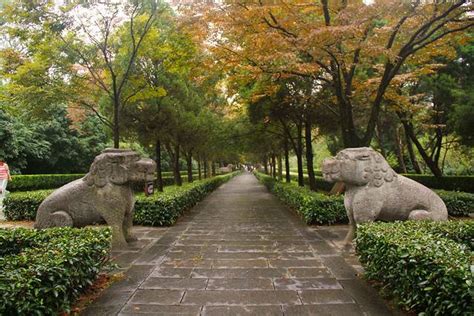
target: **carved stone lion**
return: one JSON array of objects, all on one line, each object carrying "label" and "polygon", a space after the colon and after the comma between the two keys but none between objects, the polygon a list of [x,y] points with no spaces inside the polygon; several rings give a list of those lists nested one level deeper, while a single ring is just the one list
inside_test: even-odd
[{"label": "carved stone lion", "polygon": [[132,182],[153,180],[156,164],[152,159],[141,159],[137,153],[130,150],[106,149],[96,157],[90,168],[89,172],[82,178],[69,183],[56,190],[43,201],[39,207],[37,213],[35,227],[39,229],[64,226],[81,227],[97,223],[106,222],[112,229],[112,242],[114,247],[126,246],[127,242],[135,240],[130,231],[133,219],[133,211],[135,199],[131,186]]},{"label": "carved stone lion", "polygon": [[422,220],[427,219],[437,221],[447,220],[448,216],[447,209],[441,198],[431,190],[419,183],[396,173],[389,165],[381,154],[370,148],[365,147],[361,148],[349,148],[341,151],[334,157],[323,161],[322,168],[324,179],[329,182],[343,182],[346,188],[344,202],[351,227],[346,239],[346,243],[350,243],[353,238],[357,224],[374,221],[378,219],[386,221],[405,220]]}]

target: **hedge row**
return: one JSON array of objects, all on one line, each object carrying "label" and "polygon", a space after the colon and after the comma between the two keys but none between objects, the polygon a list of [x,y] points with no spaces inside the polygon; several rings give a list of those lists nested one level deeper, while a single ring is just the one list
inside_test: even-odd
[{"label": "hedge row", "polygon": [[[11,192],[56,189],[70,182],[83,177],[85,174],[40,174],[36,175],[13,175],[12,180],[8,184],[7,190]],[[174,184],[174,180],[172,172],[163,172],[163,180],[164,186],[169,186]],[[187,182],[187,172],[181,172],[182,176],[183,182]],[[137,191],[141,191],[141,185],[135,185]],[[198,173],[192,175],[196,180],[198,177]]]},{"label": "hedge row", "polygon": [[[324,194],[311,191],[306,188],[299,187],[294,183],[288,184],[279,182],[267,175],[258,172],[257,176],[264,184],[282,200],[300,213],[308,224],[328,224],[341,221],[347,221],[346,216],[341,214],[344,209],[343,198],[339,196],[334,196],[330,197]],[[457,192],[438,190],[436,192],[446,204],[448,212],[450,216],[458,217],[469,216],[470,213],[474,213],[474,194],[463,192]],[[326,211],[322,210],[323,207],[328,207]]]},{"label": "hedge row", "polygon": [[[316,186],[318,190],[329,192],[332,188],[334,184],[329,182],[325,181],[323,177],[317,176],[315,178],[316,182]],[[291,175],[291,180],[297,183],[298,181],[298,175]],[[306,175],[304,175],[304,183],[305,185],[309,185],[309,177]]]},{"label": "hedge row", "polygon": [[456,217],[469,216],[470,213],[474,213],[474,194],[472,193],[461,192],[438,190],[434,190],[441,198],[445,203],[447,207],[449,215]]},{"label": "hedge row", "polygon": [[8,182],[7,190],[12,192],[19,191],[26,191],[41,190],[52,189],[57,188],[65,184],[80,178],[84,176],[84,174],[41,174],[39,175],[12,175],[12,181]]},{"label": "hedge row", "polygon": [[87,229],[57,228],[45,230],[19,229],[0,229],[0,315],[54,315],[70,311],[71,303],[88,287],[93,283],[99,272],[108,261],[109,256],[111,233],[109,229]]},{"label": "hedge row", "polygon": [[[474,176],[444,176],[440,178],[435,177],[430,175],[408,174],[402,174],[402,175],[418,182],[432,189],[444,190],[453,191],[460,191],[465,192],[474,193]],[[332,184],[325,182],[321,175],[321,171],[316,171],[316,177],[317,187],[322,190],[328,191],[332,188]],[[291,172],[291,176],[292,180],[297,181],[297,172]],[[308,184],[309,179],[305,171],[304,178],[305,184]]]},{"label": "hedge row", "polygon": [[168,226],[173,225],[184,212],[192,207],[203,198],[222,184],[226,182],[240,172],[236,172],[186,184],[180,187],[173,186],[165,189],[163,193],[157,194],[147,197],[143,195],[138,195],[135,205],[134,223],[139,225],[156,226]]},{"label": "hedge row", "polygon": [[[137,200],[135,206],[135,217],[134,222],[137,224],[159,226],[168,225],[172,225],[184,210],[191,207],[205,195],[221,184],[227,181],[238,172],[234,172],[229,174],[194,182],[180,187],[173,186],[165,187],[163,193],[157,192],[152,196],[146,197],[142,194],[137,194]],[[36,212],[41,202],[54,190],[37,190],[39,191],[16,192],[9,194],[3,202],[5,217],[9,220],[17,221],[20,220],[34,220],[36,216]]]},{"label": "hedge row", "polygon": [[297,212],[307,224],[331,224],[339,222],[347,222],[347,217],[342,196],[334,196],[330,197],[322,193],[314,192],[306,188],[296,186],[295,184],[290,184],[279,182],[267,175],[260,173],[256,173],[257,178],[272,192],[281,200]]},{"label": "hedge row", "polygon": [[424,185],[432,189],[446,190],[451,191],[458,191],[474,193],[474,176],[444,176],[440,178],[435,177],[430,175],[408,174],[403,174],[403,175]]},{"label": "hedge row", "polygon": [[473,252],[474,221],[428,222],[407,221],[394,223],[375,223],[360,225],[357,231],[356,250],[368,278],[381,282],[386,290],[398,299],[400,305],[408,309],[428,315],[474,315],[474,305],[472,293],[473,275],[471,268]]}]

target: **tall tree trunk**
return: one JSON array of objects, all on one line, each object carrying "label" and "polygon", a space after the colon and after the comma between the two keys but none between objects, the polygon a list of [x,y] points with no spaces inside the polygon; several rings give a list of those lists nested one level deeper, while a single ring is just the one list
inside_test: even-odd
[{"label": "tall tree trunk", "polygon": [[179,186],[182,186],[182,180],[180,170],[180,163],[179,159],[180,155],[180,146],[178,143],[176,146],[175,144],[174,163],[174,174],[175,184]]},{"label": "tall tree trunk", "polygon": [[157,140],[156,141],[155,149],[156,153],[156,161],[155,159],[157,166],[157,189],[159,192],[163,192],[163,186],[164,188],[163,181],[162,173],[161,154],[161,143],[159,139]]},{"label": "tall tree trunk", "polygon": [[415,134],[413,127],[411,123],[405,120],[402,120],[402,124],[404,125],[405,130],[412,141],[415,145],[417,147],[418,151],[429,168],[435,177],[442,177],[442,173],[437,163],[430,158],[425,150],[421,144],[418,140]]},{"label": "tall tree trunk", "polygon": [[364,145],[362,139],[358,137],[355,126],[353,116],[352,109],[352,105],[344,100],[343,93],[342,91],[335,91],[338,99],[338,104],[340,115],[341,133],[343,144],[345,148],[350,148],[363,147]]},{"label": "tall tree trunk", "polygon": [[202,180],[202,176],[201,163],[201,159],[199,156],[197,161],[198,165],[198,179],[201,180]]},{"label": "tall tree trunk", "polygon": [[304,187],[304,181],[303,162],[303,158],[302,156],[303,152],[302,131],[302,127],[303,126],[299,125],[297,126],[298,136],[296,140],[297,142],[297,147],[296,154],[297,158],[298,176],[298,184],[300,187]]},{"label": "tall tree trunk", "polygon": [[213,178],[215,175],[216,177],[216,163],[213,161],[211,161],[211,168]]},{"label": "tall tree trunk", "polygon": [[113,124],[114,122],[113,129],[113,134],[114,148],[119,148],[120,146],[120,104],[118,100],[114,100],[114,115]]},{"label": "tall tree trunk", "polygon": [[422,173],[421,169],[419,165],[413,148],[411,140],[404,127],[405,136],[406,140],[406,144],[409,155],[410,160],[412,164],[413,170],[414,168],[415,173],[420,174]]},{"label": "tall tree trunk", "polygon": [[288,143],[288,139],[286,138],[284,143],[285,169],[285,178],[287,183],[289,183],[291,182],[291,178],[289,160],[289,154]]},{"label": "tall tree trunk", "polygon": [[193,178],[192,161],[192,153],[193,152],[189,151],[186,157],[187,167],[187,175],[188,183],[192,183],[193,182]]},{"label": "tall tree trunk", "polygon": [[402,173],[407,173],[407,171],[404,159],[403,148],[403,142],[400,136],[400,126],[397,126],[395,135],[396,147],[396,153],[399,166]]},{"label": "tall tree trunk", "polygon": [[266,155],[264,158],[264,163],[263,161],[264,165],[264,170],[265,174],[269,174],[268,169],[268,160]]},{"label": "tall tree trunk", "polygon": [[208,164],[206,156],[204,156],[203,164],[204,166],[203,165],[204,169],[203,167],[204,171],[203,169],[204,173],[204,178],[208,178]]},{"label": "tall tree trunk", "polygon": [[384,145],[383,130],[382,130],[380,122],[378,122],[376,126],[375,135],[375,137],[379,145],[382,156],[386,158],[387,156],[386,150],[385,149],[383,145]]},{"label": "tall tree trunk", "polygon": [[276,178],[276,156],[273,152],[272,154],[271,160],[272,162],[272,176],[275,180]]},{"label": "tall tree trunk", "polygon": [[283,178],[282,165],[282,159],[281,152],[278,156],[277,160],[278,170],[278,180],[281,182]]},{"label": "tall tree trunk", "polygon": [[309,186],[310,190],[315,191],[316,191],[316,182],[313,162],[313,158],[312,137],[312,125],[310,119],[308,118],[305,123],[305,131],[306,157],[307,169],[309,181]]}]

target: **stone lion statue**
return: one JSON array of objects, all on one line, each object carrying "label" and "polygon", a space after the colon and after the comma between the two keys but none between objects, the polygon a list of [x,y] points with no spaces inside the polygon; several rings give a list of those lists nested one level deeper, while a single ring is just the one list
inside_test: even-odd
[{"label": "stone lion statue", "polygon": [[346,244],[350,243],[355,235],[356,224],[374,221],[378,219],[386,221],[405,220],[422,220],[427,219],[437,221],[445,221],[448,217],[447,209],[441,198],[431,190],[419,183],[403,176],[396,174],[381,154],[370,148],[365,147],[361,148],[350,148],[342,150],[333,158],[323,160],[322,171],[324,179],[329,182],[343,182],[346,188],[344,202],[351,228],[345,239]]},{"label": "stone lion statue", "polygon": [[131,183],[139,181],[153,181],[156,168],[155,162],[150,159],[141,159],[137,153],[130,150],[106,149],[96,157],[90,168],[89,172],[82,178],[69,183],[56,190],[44,200],[38,208],[35,225],[38,229],[67,226],[74,227],[82,227],[93,224],[106,222],[112,229],[112,242],[114,247],[123,247],[129,242],[135,240],[130,231],[133,219],[133,210],[135,201]]}]

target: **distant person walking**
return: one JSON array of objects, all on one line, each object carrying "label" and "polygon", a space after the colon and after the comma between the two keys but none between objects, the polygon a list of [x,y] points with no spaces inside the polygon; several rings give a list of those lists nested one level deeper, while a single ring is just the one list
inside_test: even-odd
[{"label": "distant person walking", "polygon": [[8,166],[4,161],[0,159],[0,197],[3,197],[5,194],[8,181],[12,179],[10,173],[9,167]]}]

